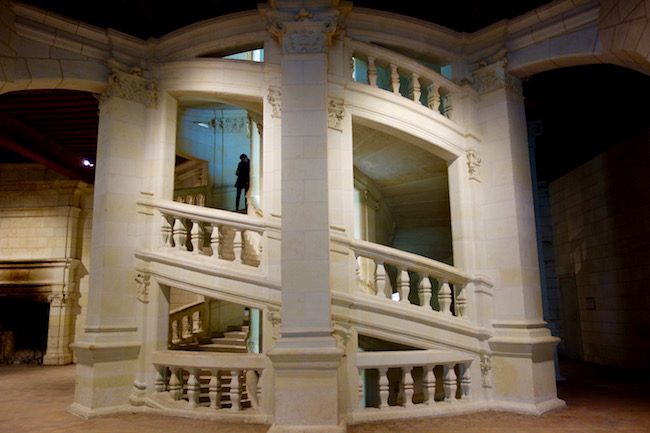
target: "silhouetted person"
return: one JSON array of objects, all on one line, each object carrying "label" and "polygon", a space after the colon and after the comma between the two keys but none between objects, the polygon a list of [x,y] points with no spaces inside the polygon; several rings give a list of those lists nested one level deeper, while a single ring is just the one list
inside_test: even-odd
[{"label": "silhouetted person", "polygon": [[236,172],[237,179],[235,184],[236,190],[236,211],[239,211],[240,198],[242,190],[244,190],[245,207],[244,210],[245,210],[247,206],[247,202],[246,195],[249,188],[249,183],[250,161],[246,154],[240,154],[240,161],[238,164]]}]

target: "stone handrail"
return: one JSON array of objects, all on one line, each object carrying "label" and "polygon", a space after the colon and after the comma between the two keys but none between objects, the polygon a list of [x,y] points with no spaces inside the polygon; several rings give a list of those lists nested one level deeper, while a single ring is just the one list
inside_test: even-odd
[{"label": "stone handrail", "polygon": [[162,215],[161,235],[163,248],[174,249],[180,252],[213,257],[218,260],[223,260],[255,267],[260,267],[263,234],[268,229],[274,229],[279,230],[280,225],[255,217],[222,210],[207,208],[164,200],[142,200],[138,204],[157,209]]},{"label": "stone handrail", "polygon": [[[374,243],[337,236],[332,236],[333,241],[347,246],[353,250],[357,259],[359,288],[363,287],[365,282],[371,293],[382,299],[392,299],[395,292],[400,302],[406,304],[414,303],[428,310],[435,310],[445,314],[465,319],[470,317],[469,310],[469,297],[466,288],[470,283],[477,283],[488,287],[492,285],[483,278],[473,277],[454,267],[425,257]],[[394,278],[389,277],[393,272]],[[438,294],[433,297],[434,291]]]},{"label": "stone handrail", "polygon": [[[174,406],[189,409],[204,407],[215,411],[226,410],[231,412],[248,411],[263,411],[260,404],[262,393],[261,379],[268,364],[268,358],[261,354],[226,354],[190,351],[168,351],[153,352],[152,360],[157,372],[155,387],[158,400],[168,403]],[[201,399],[202,394],[208,396],[207,402]]]},{"label": "stone handrail", "polygon": [[[454,96],[460,94],[460,87],[440,74],[410,58],[390,50],[374,45],[349,39],[348,43],[354,58],[364,59],[367,63],[368,71],[367,79],[370,86],[379,87],[377,81],[377,67],[386,68],[390,75],[390,86],[384,89],[392,92],[397,95],[401,94],[409,99],[453,120],[451,113],[454,102]],[[408,91],[406,95],[400,93],[400,76],[408,79]]]},{"label": "stone handrail", "polygon": [[169,321],[170,325],[168,346],[172,347],[176,347],[182,344],[186,344],[197,343],[197,339],[201,336],[206,333],[206,328],[209,329],[209,302],[202,300],[184,306],[169,312]]},{"label": "stone handrail", "polygon": [[[410,351],[390,351],[362,352],[356,354],[356,367],[359,373],[359,403],[357,411],[367,411],[386,410],[406,408],[426,410],[441,401],[452,403],[470,399],[471,379],[469,370],[474,357],[455,351],[431,350],[414,350]],[[366,375],[370,370],[376,370],[376,374]],[[441,383],[442,387],[436,387],[436,383]]]}]

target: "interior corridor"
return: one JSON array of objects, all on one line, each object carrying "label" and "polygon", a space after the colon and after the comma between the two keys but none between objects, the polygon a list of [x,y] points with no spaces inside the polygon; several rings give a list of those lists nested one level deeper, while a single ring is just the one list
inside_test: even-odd
[{"label": "interior corridor", "polygon": [[[557,383],[559,396],[567,402],[568,407],[539,417],[497,412],[479,413],[463,416],[350,426],[349,433],[409,432],[428,433],[587,433],[648,433],[650,429],[650,376],[618,371],[571,361],[561,361],[559,370],[566,380]],[[2,366],[0,368],[0,432],[27,433],[83,432],[88,433],[136,433],[161,432],[226,433],[237,432],[248,433],[267,432],[268,426],[236,424],[219,424],[214,422],[162,416],[155,414],[138,413],[84,420],[67,413],[66,408],[74,400],[75,366],[47,367],[28,365]]]}]

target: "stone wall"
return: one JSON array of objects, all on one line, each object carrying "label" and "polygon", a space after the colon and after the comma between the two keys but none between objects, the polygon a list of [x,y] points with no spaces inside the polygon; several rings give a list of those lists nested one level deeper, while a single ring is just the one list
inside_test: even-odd
[{"label": "stone wall", "polygon": [[567,349],[586,361],[620,367],[650,367],[650,317],[647,312],[650,308],[650,253],[650,180],[647,175],[647,167],[650,161],[649,131],[611,149],[550,184],[556,259],[565,345]]}]

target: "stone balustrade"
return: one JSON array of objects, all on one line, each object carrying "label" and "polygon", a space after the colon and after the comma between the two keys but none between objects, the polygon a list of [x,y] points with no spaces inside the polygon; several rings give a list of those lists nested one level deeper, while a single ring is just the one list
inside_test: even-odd
[{"label": "stone balustrade", "polygon": [[261,415],[265,412],[261,404],[263,395],[262,378],[268,363],[268,357],[260,354],[230,354],[188,351],[159,351],[153,353],[152,358],[157,373],[152,401],[157,406],[208,413],[221,412],[235,413],[244,412],[255,412]]},{"label": "stone balustrade", "polygon": [[158,201],[153,207],[157,208],[162,215],[161,235],[163,248],[171,249],[184,253],[212,257],[218,260],[223,260],[259,268],[261,262],[262,242],[265,226],[261,219],[226,211],[167,201]]},{"label": "stone balustrade", "polygon": [[352,53],[353,68],[360,67],[368,70],[361,73],[354,72],[353,77],[355,81],[364,83],[376,88],[380,88],[402,96],[422,105],[441,115],[453,120],[452,110],[455,102],[455,96],[460,94],[460,87],[432,69],[408,57],[387,49],[358,41],[349,40],[348,43]]},{"label": "stone balustrade", "polygon": [[473,358],[469,355],[454,351],[432,350],[414,350],[410,351],[385,351],[361,352],[356,354],[356,367],[359,372],[357,413],[372,412],[374,419],[382,418],[376,411],[398,412],[405,409],[431,411],[437,406],[441,409],[448,409],[450,404],[457,404],[470,399],[471,382],[470,369]]},{"label": "stone balustrade", "polygon": [[359,287],[363,286],[362,281],[367,282],[376,297],[383,299],[392,299],[405,305],[414,304],[424,309],[437,311],[443,314],[465,319],[470,317],[470,298],[467,287],[474,280],[468,275],[458,269],[446,264],[414,254],[377,244],[353,239],[349,244],[357,257]]},{"label": "stone balustrade", "polygon": [[209,325],[209,303],[201,300],[175,310],[170,311],[169,318],[170,325],[168,346],[173,348],[181,345],[196,344],[199,338],[206,333],[206,325]]}]

